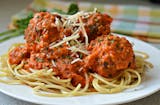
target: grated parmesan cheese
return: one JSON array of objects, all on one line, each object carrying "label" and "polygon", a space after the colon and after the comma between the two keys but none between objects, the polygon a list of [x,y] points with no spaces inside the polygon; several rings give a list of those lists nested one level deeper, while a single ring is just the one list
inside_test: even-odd
[{"label": "grated parmesan cheese", "polygon": [[49,45],[52,45],[48,48],[52,48],[51,49],[59,46],[66,42],[69,42],[67,41],[78,39],[80,37],[79,34],[75,34],[77,35],[67,36],[69,37],[64,37],[63,40],[62,40],[59,42],[55,44],[50,43],[52,44]]},{"label": "grated parmesan cheese", "polygon": [[71,50],[73,52],[80,52],[87,55],[90,53],[86,50],[83,50],[74,46],[71,47],[67,49]]},{"label": "grated parmesan cheese", "polygon": [[60,20],[58,20],[60,19],[56,17],[55,20],[55,25],[56,25],[59,32],[60,28],[61,26],[62,28],[62,24]]},{"label": "grated parmesan cheese", "polygon": [[56,67],[57,67],[55,61],[53,60],[51,60],[53,66]]},{"label": "grated parmesan cheese", "polygon": [[85,29],[81,18],[79,16],[80,25],[82,29],[82,32],[85,38],[85,43],[87,47],[88,45],[88,36]]},{"label": "grated parmesan cheese", "polygon": [[79,61],[83,61],[79,58],[75,59],[70,63],[73,64]]}]

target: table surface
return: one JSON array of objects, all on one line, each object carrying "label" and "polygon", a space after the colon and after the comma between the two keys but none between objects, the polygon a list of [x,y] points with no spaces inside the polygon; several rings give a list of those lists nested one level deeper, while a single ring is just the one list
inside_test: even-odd
[{"label": "table surface", "polygon": [[[10,17],[14,14],[18,12],[20,10],[27,6],[32,0],[0,0],[0,32],[4,31],[6,29],[7,25],[10,21]],[[142,99],[129,103],[123,104],[124,105],[160,105],[160,101],[159,99],[160,95],[160,91],[152,95]],[[116,0],[107,0],[107,3],[106,0],[99,0],[98,2],[102,3],[123,4],[127,4],[142,5],[154,7],[158,7],[158,5],[156,4],[152,4],[147,0]],[[0,105],[37,105],[35,104],[26,102],[19,100],[16,99],[6,95],[2,93],[0,93]],[[158,48],[160,48],[160,44],[151,44],[154,46]],[[92,0],[92,2],[97,2],[97,0]],[[80,0],[76,0],[74,1],[78,1]],[[69,1],[71,0],[67,0]],[[81,0],[83,1],[85,0]],[[88,1],[90,0],[86,0]]]}]

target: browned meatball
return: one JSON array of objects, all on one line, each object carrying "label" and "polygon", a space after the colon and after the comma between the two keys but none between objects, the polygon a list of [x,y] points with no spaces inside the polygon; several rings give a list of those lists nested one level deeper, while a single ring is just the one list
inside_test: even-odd
[{"label": "browned meatball", "polygon": [[116,75],[121,71],[127,68],[135,68],[135,56],[133,51],[132,46],[129,42],[128,40],[123,37],[116,36],[110,35],[107,36],[105,35],[98,37],[94,40],[92,40],[88,48],[91,52],[91,54],[90,55],[86,57],[85,61],[86,65],[85,66],[93,72],[95,72],[105,77],[112,77]]},{"label": "browned meatball", "polygon": [[97,13],[92,14],[89,18],[83,20],[84,22],[85,23],[86,23],[85,27],[89,40],[89,41],[93,40],[98,36],[104,35],[108,35],[110,32],[110,27],[112,20],[112,19],[109,15],[105,14]]},{"label": "browned meatball", "polygon": [[31,19],[29,24],[26,30],[25,31],[25,38],[27,43],[32,43],[41,42],[50,43],[58,39],[59,39],[59,33],[56,25],[55,24],[55,18],[60,18],[59,16],[51,14],[47,12],[39,12],[41,13],[36,13],[32,19]]}]

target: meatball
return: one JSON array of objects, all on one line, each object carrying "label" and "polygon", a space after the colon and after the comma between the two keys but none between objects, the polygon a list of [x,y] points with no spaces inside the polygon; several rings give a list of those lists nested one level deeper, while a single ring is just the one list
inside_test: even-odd
[{"label": "meatball", "polygon": [[105,77],[111,77],[115,76],[125,69],[130,68],[135,68],[135,56],[133,51],[132,46],[129,42],[128,40],[123,37],[116,36],[110,35],[105,35],[98,37],[94,40],[92,40],[88,48],[88,49],[91,53],[90,55],[85,58],[85,68],[86,68],[101,75]]},{"label": "meatball", "polygon": [[51,14],[47,12],[39,12],[41,13],[36,13],[32,19],[31,19],[29,24],[26,30],[25,31],[25,39],[27,43],[35,43],[39,42],[44,43],[48,43],[48,44],[58,39],[59,39],[59,32],[56,25],[55,24],[55,20],[56,18],[60,18],[60,16]]},{"label": "meatball", "polygon": [[83,22],[86,24],[85,27],[89,40],[89,43],[92,39],[93,40],[98,36],[104,35],[108,35],[110,32],[110,27],[112,20],[112,19],[109,15],[105,14],[97,13],[92,14],[89,18],[85,19],[83,19]]}]

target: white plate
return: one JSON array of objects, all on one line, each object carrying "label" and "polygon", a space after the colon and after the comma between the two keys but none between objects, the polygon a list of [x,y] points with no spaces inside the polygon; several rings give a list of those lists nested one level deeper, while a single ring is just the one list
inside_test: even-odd
[{"label": "white plate", "polygon": [[[114,94],[99,94],[83,96],[67,97],[64,98],[44,97],[34,95],[31,88],[26,86],[20,85],[9,85],[1,83],[0,84],[0,91],[10,96],[26,101],[34,103],[42,104],[61,105],[72,105],[70,104],[77,105],[82,105],[80,104],[86,105],[105,104],[119,104],[129,102],[145,97],[154,93],[160,90],[160,82],[159,84],[160,78],[160,58],[159,60],[160,55],[160,51],[157,49],[146,43],[133,38],[127,37],[127,38],[129,41],[134,43],[134,49],[148,53],[150,57],[148,60],[148,61],[152,62],[154,66],[153,70],[150,71],[146,73],[146,77],[144,81],[143,81],[141,85],[133,89],[127,90],[126,91]],[[22,36],[20,37],[14,38],[5,42],[0,44],[0,55],[6,52],[10,46],[12,44],[18,42],[23,42],[23,38]]]}]

